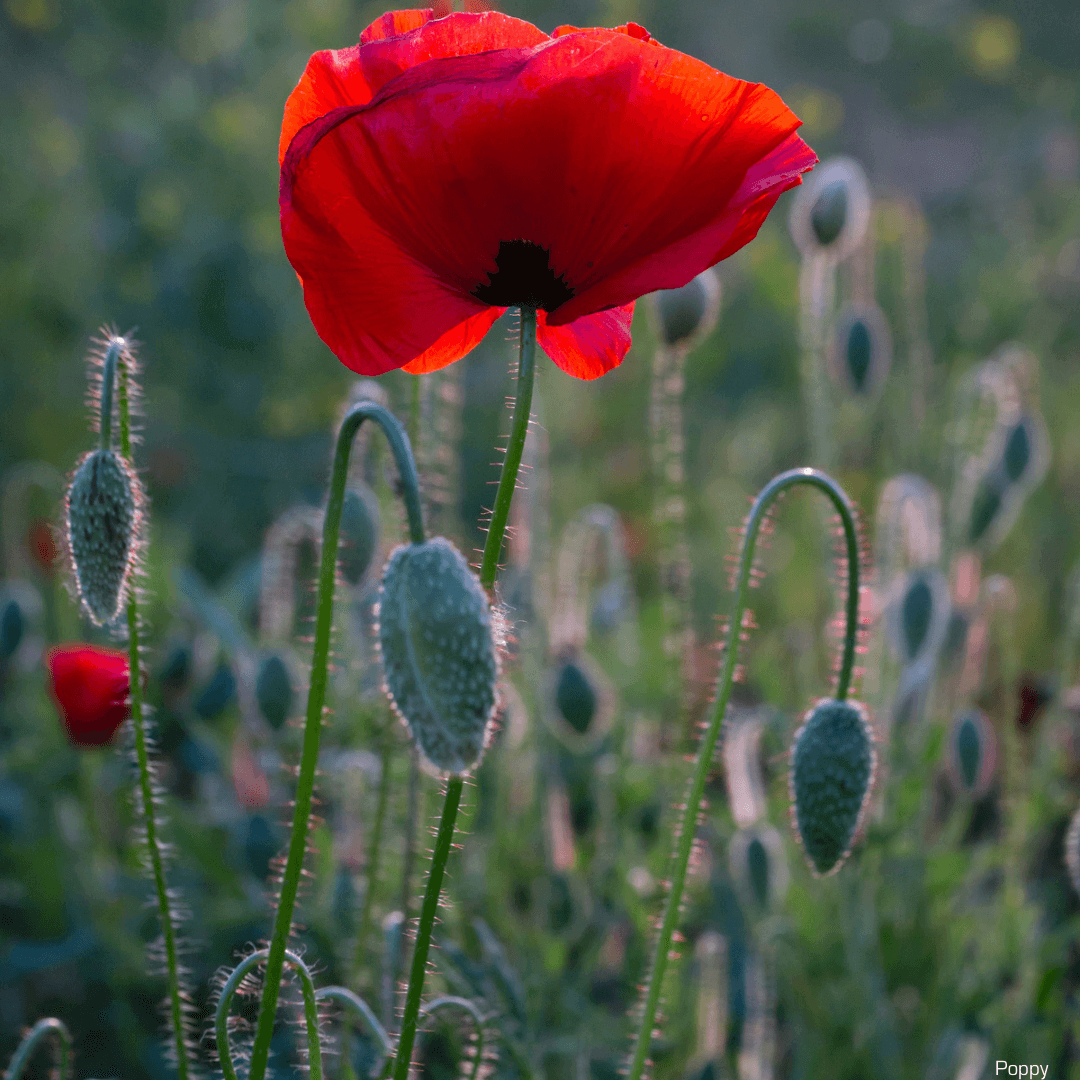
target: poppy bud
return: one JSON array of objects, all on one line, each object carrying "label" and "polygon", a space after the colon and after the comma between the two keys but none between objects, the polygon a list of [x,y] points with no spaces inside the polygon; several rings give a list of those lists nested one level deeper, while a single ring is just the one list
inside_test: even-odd
[{"label": "poppy bud", "polygon": [[781,900],[788,886],[788,870],[785,862],[782,838],[775,828],[765,824],[739,830],[732,839],[729,849],[730,870],[744,902],[757,912],[764,912]]},{"label": "poppy bud", "polygon": [[270,654],[261,661],[256,678],[255,693],[259,709],[269,725],[275,730],[279,730],[292,712],[295,696],[289,671],[283,659],[278,654]]},{"label": "poppy bud", "polygon": [[876,397],[882,388],[887,377],[891,360],[891,344],[887,324],[883,314],[877,304],[853,304],[838,320],[830,352],[830,370],[835,382],[854,396],[864,400]]},{"label": "poppy bud", "polygon": [[129,714],[129,663],[126,653],[87,645],[60,646],[49,651],[47,658],[52,694],[59,709],[70,741],[74,746],[93,747],[107,745]]},{"label": "poppy bud", "polygon": [[957,789],[967,795],[977,798],[986,793],[993,775],[996,763],[996,737],[993,729],[985,715],[978,709],[969,709],[954,717],[949,740],[949,773]]},{"label": "poppy bud", "polygon": [[848,186],[844,179],[838,178],[823,186],[810,208],[810,223],[815,237],[822,246],[829,246],[837,239],[842,231],[848,215]]},{"label": "poppy bud", "polygon": [[346,490],[342,508],[338,562],[342,578],[352,587],[360,584],[378,549],[380,523],[378,502],[368,485],[359,485]]},{"label": "poppy bud", "polygon": [[707,335],[715,326],[718,313],[720,294],[718,281],[714,272],[710,269],[696,276],[686,285],[680,288],[660,290],[655,294],[660,336],[666,345],[673,346],[680,345],[689,346]]},{"label": "poppy bud", "polygon": [[574,647],[568,646],[561,651],[547,679],[545,697],[548,703],[545,715],[550,729],[563,744],[576,753],[586,751],[600,741],[609,730],[615,707],[615,691],[602,671],[589,658]]},{"label": "poppy bud", "polygon": [[1064,844],[1065,858],[1065,863],[1071,883],[1075,891],[1080,895],[1080,807],[1074,813],[1067,831]]},{"label": "poppy bud", "polygon": [[195,712],[204,719],[213,719],[222,713],[232,701],[236,691],[235,677],[227,664],[222,663],[217,668],[195,701],[193,707]]},{"label": "poppy bud", "polygon": [[586,734],[595,716],[597,704],[596,694],[583,670],[572,661],[567,661],[562,666],[557,679],[555,691],[555,702],[564,720],[579,734]]},{"label": "poppy bud", "polygon": [[109,449],[98,449],[84,456],[75,471],[66,499],[66,517],[69,547],[73,563],[78,594],[92,621],[99,626],[109,623],[119,615],[134,563],[141,496],[138,480],[122,457]]},{"label": "poppy bud", "polygon": [[824,698],[816,704],[795,736],[791,752],[789,784],[793,821],[799,839],[815,877],[834,873],[848,856],[868,805],[876,764],[873,735],[862,704]]},{"label": "poppy bud", "polygon": [[397,547],[387,563],[380,588],[378,637],[386,691],[422,753],[439,771],[461,775],[479,762],[495,708],[498,661],[491,609],[483,587],[458,550],[446,538],[437,537],[423,543]]},{"label": "poppy bud", "polygon": [[16,598],[11,598],[4,604],[0,619],[0,659],[5,660],[14,655],[23,638],[25,622],[23,612]]},{"label": "poppy bud", "polygon": [[998,517],[1006,503],[1007,486],[1008,481],[1002,473],[995,471],[985,475],[978,485],[972,498],[969,522],[969,543],[977,544],[987,537],[993,524]]},{"label": "poppy bud", "polygon": [[1032,437],[1026,416],[1014,425],[1006,436],[1002,460],[1005,473],[1011,483],[1017,483],[1025,473],[1032,459]]},{"label": "poppy bud", "polygon": [[941,572],[935,568],[921,568],[913,571],[906,577],[901,588],[898,606],[893,617],[893,633],[901,659],[909,666],[936,653],[940,647],[947,627],[947,620],[950,607],[947,584]]}]

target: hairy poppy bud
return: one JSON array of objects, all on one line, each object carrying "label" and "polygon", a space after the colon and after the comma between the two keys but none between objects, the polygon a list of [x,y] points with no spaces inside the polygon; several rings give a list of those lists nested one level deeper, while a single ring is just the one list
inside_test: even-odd
[{"label": "hairy poppy bud", "polygon": [[231,669],[226,663],[220,663],[194,702],[193,707],[195,712],[204,719],[213,719],[221,714],[233,700],[236,690],[236,681]]},{"label": "hairy poppy bud", "polygon": [[575,752],[585,751],[600,741],[610,728],[615,709],[615,691],[606,676],[590,658],[574,647],[566,647],[558,656],[553,668],[547,676],[545,696],[547,703],[545,715],[549,728],[562,743]]},{"label": "hairy poppy bud", "polygon": [[891,343],[887,324],[880,308],[874,303],[853,304],[839,317],[830,351],[830,371],[835,382],[855,397],[865,400],[875,398],[881,390],[887,377],[891,361]]},{"label": "hairy poppy bud", "polygon": [[1017,483],[1027,470],[1032,458],[1032,437],[1028,419],[1024,417],[1012,427],[1006,436],[1002,460],[1005,473],[1011,483]]},{"label": "hairy poppy bud", "polygon": [[810,213],[810,224],[816,239],[823,246],[829,246],[838,238],[848,217],[848,186],[844,179],[838,178],[824,185],[811,206]]},{"label": "hairy poppy bud", "polygon": [[278,654],[270,654],[261,661],[256,678],[255,688],[256,700],[261,713],[268,723],[275,731],[282,727],[292,711],[295,696],[289,671],[285,662]]},{"label": "hairy poppy bud", "polygon": [[423,543],[404,545],[394,550],[383,573],[379,600],[379,645],[387,693],[424,756],[442,773],[462,774],[479,763],[495,707],[498,662],[491,609],[483,587],[458,550],[445,538],[437,537]]},{"label": "hairy poppy bud", "polygon": [[972,497],[969,522],[969,543],[978,544],[991,533],[991,527],[998,518],[1006,503],[1008,480],[1002,473],[995,471],[985,475],[978,485]]},{"label": "hairy poppy bud", "polygon": [[689,347],[709,334],[716,325],[720,296],[719,282],[714,271],[710,269],[698,275],[681,288],[659,290],[655,294],[656,310],[659,334],[666,345]]},{"label": "hairy poppy bud", "polygon": [[570,659],[562,665],[557,678],[555,689],[555,702],[564,720],[579,734],[586,734],[596,714],[597,697],[584,671]]},{"label": "hairy poppy bud", "polygon": [[94,623],[100,626],[113,621],[120,612],[133,568],[141,503],[141,490],[137,479],[123,458],[110,449],[98,449],[87,454],[77,466],[66,498],[66,517],[69,545],[79,597]]},{"label": "hairy poppy bud", "polygon": [[910,666],[934,658],[941,647],[948,625],[948,617],[951,608],[947,583],[942,572],[930,566],[911,571],[901,582],[888,622],[893,645],[903,663]]},{"label": "hairy poppy bud", "polygon": [[89,747],[103,746],[110,742],[129,713],[129,663],[126,653],[87,645],[60,646],[49,651],[47,659],[51,680],[51,691],[60,711],[70,741],[76,746]]},{"label": "hairy poppy bud", "polygon": [[355,586],[361,582],[378,549],[380,523],[378,501],[367,484],[351,487],[346,491],[342,508],[338,562],[342,578],[350,585]]},{"label": "hairy poppy bud", "polygon": [[781,901],[789,883],[782,839],[776,829],[766,823],[740,830],[733,836],[729,849],[730,870],[744,903],[760,913]]},{"label": "hairy poppy bud", "polygon": [[25,619],[21,608],[16,598],[8,598],[0,611],[0,659],[6,660],[16,652],[23,638]]},{"label": "hairy poppy bud", "polygon": [[986,717],[979,709],[969,709],[957,715],[952,724],[949,741],[949,773],[957,789],[972,797],[978,797],[985,793],[990,784],[996,764],[996,738],[993,728]]},{"label": "hairy poppy bud", "polygon": [[795,736],[791,752],[789,787],[795,829],[811,868],[816,875],[827,875],[836,871],[848,856],[868,805],[876,763],[872,732],[862,705],[853,702],[824,699],[816,704]]}]

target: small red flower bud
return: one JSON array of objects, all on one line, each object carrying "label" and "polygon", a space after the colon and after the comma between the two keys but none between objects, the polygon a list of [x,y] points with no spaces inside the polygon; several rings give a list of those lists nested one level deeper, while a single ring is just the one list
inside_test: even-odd
[{"label": "small red flower bud", "polygon": [[51,690],[61,715],[70,741],[74,746],[93,747],[107,745],[129,714],[129,665],[127,656],[124,652],[87,645],[58,646],[48,652],[47,661],[51,679]]}]

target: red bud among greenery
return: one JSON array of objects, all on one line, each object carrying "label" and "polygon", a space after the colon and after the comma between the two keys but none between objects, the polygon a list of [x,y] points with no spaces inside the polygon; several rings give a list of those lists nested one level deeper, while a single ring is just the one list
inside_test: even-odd
[{"label": "red bud among greenery", "polygon": [[51,689],[72,745],[83,747],[94,747],[108,744],[129,714],[129,669],[127,653],[88,645],[73,645],[54,648],[48,654],[47,659],[51,680]]}]

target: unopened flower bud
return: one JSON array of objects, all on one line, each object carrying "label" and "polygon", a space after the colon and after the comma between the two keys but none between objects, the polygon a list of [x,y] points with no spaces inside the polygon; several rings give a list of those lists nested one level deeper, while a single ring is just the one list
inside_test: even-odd
[{"label": "unopened flower bud", "polygon": [[292,712],[295,696],[289,671],[285,662],[278,654],[269,654],[260,663],[256,678],[255,689],[256,700],[260,711],[267,722],[274,730],[279,730]]},{"label": "unopened flower bud", "polygon": [[69,545],[79,597],[93,622],[98,625],[109,623],[119,615],[133,569],[142,497],[139,482],[123,458],[110,449],[98,449],[86,455],[77,466],[66,498],[66,516]]},{"label": "unopened flower bud", "polygon": [[673,346],[680,345],[689,347],[709,334],[716,325],[719,308],[720,290],[715,271],[708,269],[680,288],[659,290],[655,295],[660,335],[666,345]]},{"label": "unopened flower bud", "polygon": [[460,775],[479,763],[495,707],[498,661],[491,610],[483,587],[458,550],[446,538],[438,537],[423,543],[403,545],[392,554],[383,573],[379,602],[379,646],[387,693],[422,753],[441,772]]},{"label": "unopened flower bud", "polygon": [[815,237],[821,246],[829,246],[838,238],[847,219],[848,211],[848,186],[846,180],[838,178],[823,186],[810,210],[810,223]]},{"label": "unopened flower bud", "polygon": [[996,738],[993,728],[984,714],[978,709],[969,709],[957,715],[952,724],[949,741],[949,773],[955,786],[966,795],[978,798],[988,790],[996,765]]},{"label": "unopened flower bud", "polygon": [[816,704],[795,736],[791,752],[789,787],[794,825],[809,864],[816,875],[827,875],[836,871],[848,856],[868,805],[876,762],[872,731],[865,715],[864,707],[854,702],[823,699]]}]

